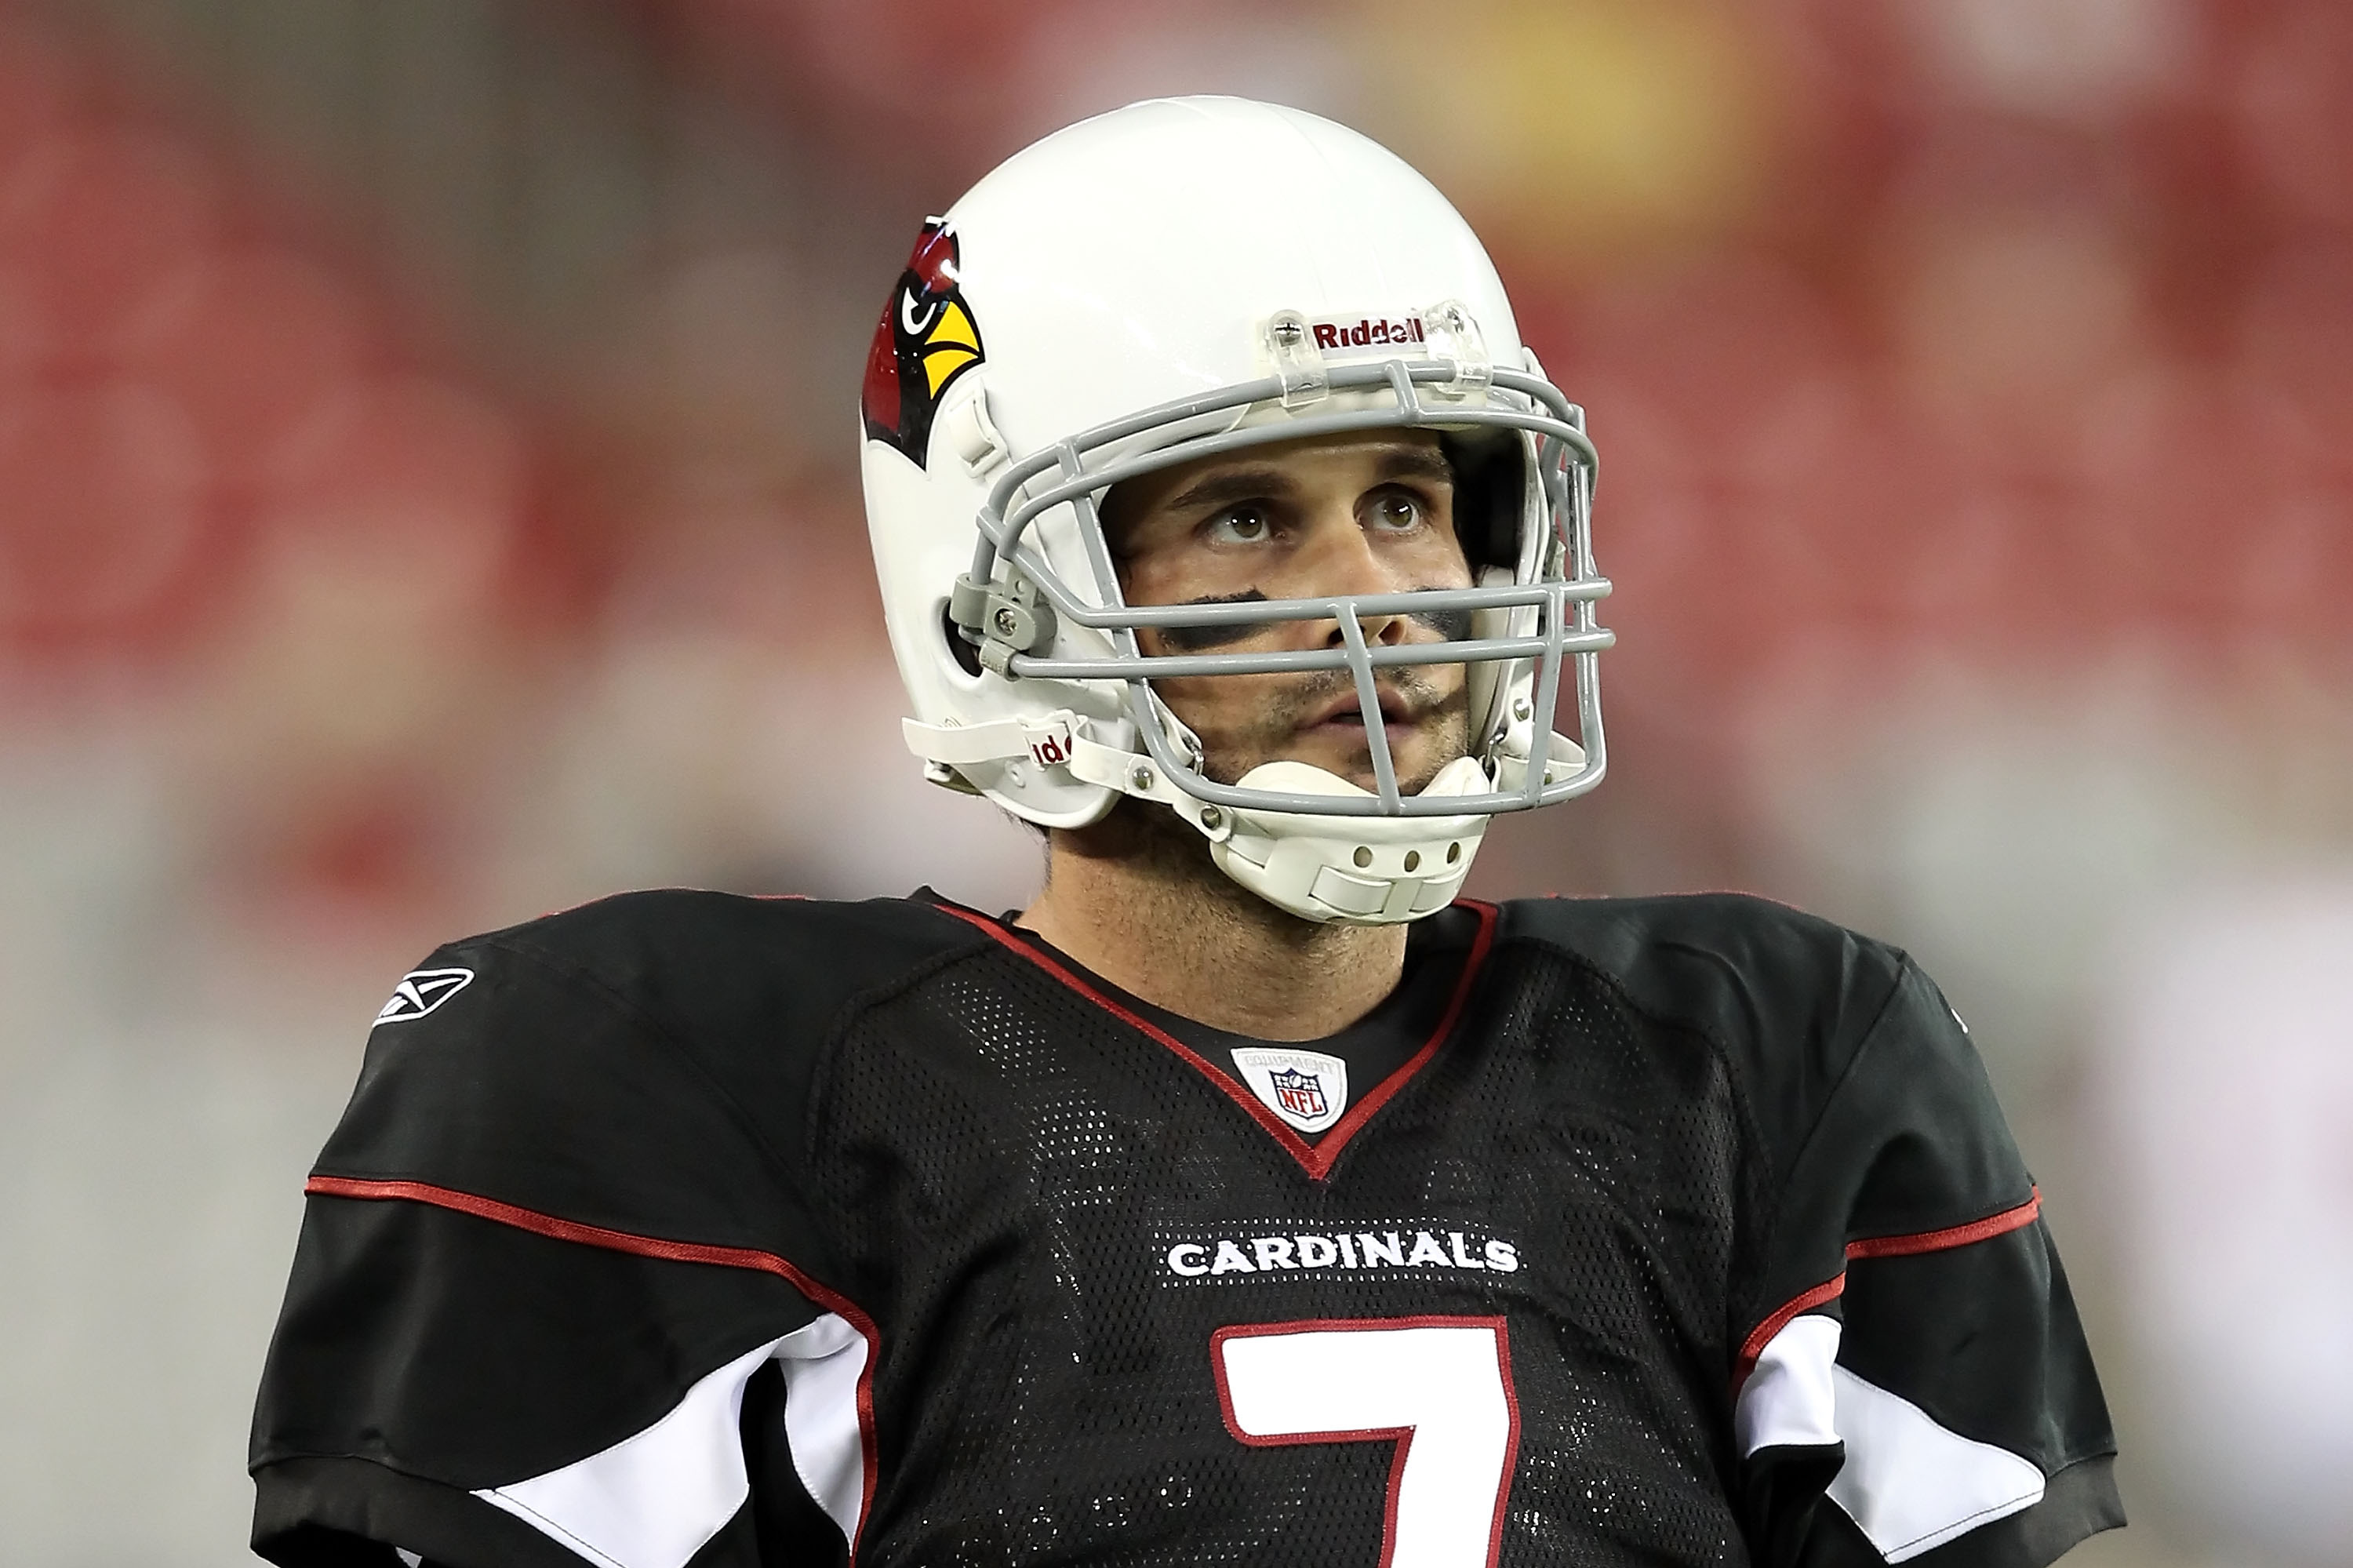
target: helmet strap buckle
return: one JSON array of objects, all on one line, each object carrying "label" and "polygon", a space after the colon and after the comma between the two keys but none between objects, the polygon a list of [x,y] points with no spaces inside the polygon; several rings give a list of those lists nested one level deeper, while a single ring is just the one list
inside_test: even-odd
[{"label": "helmet strap buckle", "polygon": [[1461,302],[1449,299],[1423,312],[1422,322],[1430,356],[1451,364],[1454,373],[1450,379],[1430,384],[1429,389],[1434,397],[1451,401],[1483,401],[1493,378],[1493,364],[1475,318]]},{"label": "helmet strap buckle", "polygon": [[1295,310],[1282,310],[1268,318],[1262,329],[1262,342],[1281,388],[1281,404],[1285,410],[1295,410],[1324,399],[1331,393],[1329,372],[1306,316]]},{"label": "helmet strap buckle", "polygon": [[976,582],[969,574],[960,574],[949,596],[948,617],[977,644],[980,664],[1008,679],[1017,678],[1009,664],[1014,654],[1039,653],[1050,649],[1058,630],[1056,616],[1035,585],[1017,575],[1007,585]]}]

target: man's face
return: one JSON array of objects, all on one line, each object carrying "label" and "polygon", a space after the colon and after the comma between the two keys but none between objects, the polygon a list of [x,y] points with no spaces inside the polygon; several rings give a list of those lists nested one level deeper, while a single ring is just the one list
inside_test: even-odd
[{"label": "man's face", "polygon": [[[1277,599],[1470,586],[1471,573],[1454,529],[1452,474],[1434,433],[1400,429],[1284,443],[1202,459],[1120,484],[1104,502],[1103,524],[1128,603],[1138,606]],[[1369,746],[1351,673],[1336,669],[1297,673],[1155,679],[1155,691],[1204,742],[1208,777],[1230,784],[1263,761],[1298,759],[1373,789]],[[1377,671],[1382,713],[1399,787],[1410,794],[1468,748],[1465,666],[1450,662]],[[1223,627],[1138,630],[1145,654],[1285,651],[1343,647],[1337,621],[1293,621]],[[1430,618],[1365,617],[1367,643],[1437,643],[1469,629]]]}]

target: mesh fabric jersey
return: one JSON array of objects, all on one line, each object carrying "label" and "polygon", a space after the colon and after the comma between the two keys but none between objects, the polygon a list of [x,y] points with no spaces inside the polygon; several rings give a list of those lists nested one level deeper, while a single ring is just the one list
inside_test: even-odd
[{"label": "mesh fabric jersey", "polygon": [[[636,895],[440,949],[420,974],[468,976],[379,1026],[353,1105],[323,1157],[256,1424],[257,1547],[284,1563],[364,1562],[395,1549],[432,1563],[1023,1564],[1462,1565],[2041,1561],[2118,1519],[2105,1413],[2034,1194],[1957,1018],[1901,954],[1778,907],[1732,897],[1455,906],[1429,928],[1458,973],[1430,1037],[1312,1141],[1286,1125],[1193,1040],[998,922],[928,899],[844,905]],[[1962,1456],[1925,1479],[1871,1479],[1898,1446]],[[1926,1424],[1845,1427],[1849,1383]]]}]

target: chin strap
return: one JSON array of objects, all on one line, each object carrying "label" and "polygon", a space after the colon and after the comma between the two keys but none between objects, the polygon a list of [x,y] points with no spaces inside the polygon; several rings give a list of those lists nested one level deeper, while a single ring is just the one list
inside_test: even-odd
[{"label": "chin strap", "polygon": [[[1469,872],[1489,821],[1485,814],[1399,818],[1229,809],[1198,800],[1175,786],[1149,757],[1091,739],[1088,720],[1066,709],[1034,719],[1008,718],[966,727],[902,721],[904,741],[914,755],[943,769],[1027,759],[1042,768],[1063,768],[1077,780],[1167,806],[1209,841],[1213,861],[1226,875],[1279,907],[1310,921],[1371,925],[1406,922],[1435,913],[1453,901]],[[1292,759],[1263,763],[1238,781],[1240,787],[1341,799],[1371,793],[1327,770]],[[1497,786],[1477,759],[1464,756],[1447,765],[1419,794],[1424,798],[1481,793]],[[1574,743],[1555,735],[1546,773],[1566,778],[1581,757]],[[1513,755],[1509,741],[1498,752],[1497,769],[1509,789],[1525,778],[1527,752]]]},{"label": "chin strap", "polygon": [[[1241,810],[1233,837],[1212,845],[1212,858],[1225,874],[1280,907],[1308,920],[1365,925],[1393,924],[1425,917],[1451,903],[1467,875],[1490,819],[1483,814],[1391,818]],[[1240,787],[1342,798],[1368,798],[1370,792],[1328,771],[1298,761],[1280,760],[1259,765],[1239,781]],[[1483,792],[1492,787],[1479,761],[1465,756],[1449,764],[1419,792],[1422,799]]]},{"label": "chin strap", "polygon": [[902,736],[912,753],[929,763],[950,768],[1029,759],[1039,768],[1063,767],[1073,779],[1124,795],[1166,804],[1215,844],[1233,833],[1233,814],[1177,789],[1148,756],[1092,739],[1088,718],[1064,709],[1031,719],[1008,718],[974,726],[933,726],[910,718],[902,720]]}]

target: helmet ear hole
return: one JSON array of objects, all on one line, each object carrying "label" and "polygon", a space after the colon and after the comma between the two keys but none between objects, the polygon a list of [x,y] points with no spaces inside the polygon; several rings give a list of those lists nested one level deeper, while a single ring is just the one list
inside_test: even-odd
[{"label": "helmet ear hole", "polygon": [[967,637],[964,630],[952,618],[947,601],[944,599],[939,605],[939,621],[944,643],[957,664],[967,675],[976,678],[983,673],[977,648]]}]

